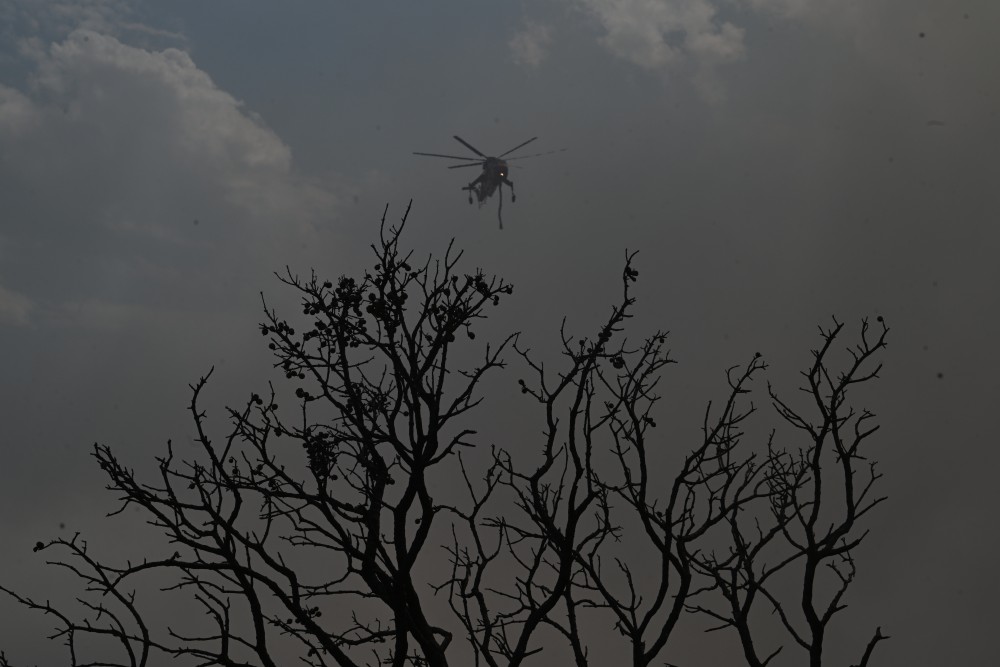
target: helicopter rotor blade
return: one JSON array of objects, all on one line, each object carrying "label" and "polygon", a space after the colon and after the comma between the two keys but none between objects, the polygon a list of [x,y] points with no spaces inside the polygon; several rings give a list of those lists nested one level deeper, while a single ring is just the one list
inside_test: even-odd
[{"label": "helicopter rotor blade", "polygon": [[496,157],[501,158],[519,149],[536,140],[538,137],[536,136],[503,153]]},{"label": "helicopter rotor blade", "polygon": [[563,152],[567,150],[566,148],[556,150],[540,153],[528,155],[511,157],[512,158],[506,158],[506,161],[518,160],[523,159],[530,158],[552,154]]},{"label": "helicopter rotor blade", "polygon": [[[440,154],[420,152],[413,152],[414,155],[427,156],[438,157],[459,160],[466,161],[470,161],[475,159],[467,156],[457,156]],[[481,164],[481,161],[476,163]]]},{"label": "helicopter rotor blade", "polygon": [[476,154],[485,159],[488,157],[481,152],[470,144],[458,136],[453,134],[453,138],[454,138]]},{"label": "helicopter rotor blade", "polygon": [[482,167],[483,163],[481,162],[473,162],[475,163],[461,164],[453,165],[446,168],[453,169],[467,167]]}]

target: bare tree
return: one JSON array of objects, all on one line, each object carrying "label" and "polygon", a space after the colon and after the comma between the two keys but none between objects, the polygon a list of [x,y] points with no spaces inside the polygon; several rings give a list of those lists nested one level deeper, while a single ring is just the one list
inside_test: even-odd
[{"label": "bare tree", "polygon": [[[199,400],[209,375],[192,386],[191,412],[201,456],[179,461],[169,441],[155,482],[143,482],[103,444],[93,450],[124,510],[136,506],[170,543],[163,555],[115,566],[92,556],[80,536],[35,544],[36,551],[60,551],[51,564],[70,570],[86,585],[80,614],[0,587],[24,605],[52,615],[73,665],[149,665],[165,654],[198,665],[279,665],[295,656],[308,665],[522,665],[560,636],[573,664],[589,665],[590,646],[581,624],[600,624],[625,638],[623,661],[638,666],[660,661],[682,617],[704,613],[739,632],[748,666],[762,666],[751,627],[755,601],[764,599],[815,666],[820,665],[825,633],[854,575],[853,549],[859,544],[858,521],[882,499],[874,494],[875,464],[860,478],[861,446],[874,432],[869,411],[856,414],[845,403],[847,388],[876,378],[875,357],[885,345],[886,327],[874,342],[865,323],[852,365],[837,377],[829,366],[828,353],[842,326],[827,332],[806,379],[820,417],[812,421],[770,393],[778,414],[808,437],[800,450],[778,450],[771,438],[762,454],[746,443],[741,425],[755,410],[746,399],[753,379],[767,368],[758,353],[742,368],[732,368],[722,408],[705,410],[702,438],[691,446],[672,475],[662,473],[649,448],[662,441],[655,418],[658,382],[670,360],[662,330],[633,345],[623,333],[635,302],[633,255],[626,256],[620,299],[594,337],[575,339],[562,326],[562,360],[554,371],[512,335],[480,346],[475,363],[459,366],[488,311],[513,291],[501,278],[459,271],[460,253],[449,246],[442,259],[418,263],[398,244],[406,216],[396,229],[382,224],[374,268],[361,277],[327,281],[286,271],[278,279],[300,294],[304,325],[293,326],[265,304],[261,331],[298,400],[294,410],[279,410],[274,387],[228,412],[233,429],[221,441],[213,438]],[[470,412],[482,401],[482,378],[505,365],[504,353],[514,353],[531,377],[518,385],[541,412],[545,435],[533,453],[476,447]],[[157,624],[139,581],[152,573],[167,591],[187,592],[204,613],[212,629],[198,634]],[[801,567],[801,627],[770,583],[794,567]],[[839,583],[825,603],[819,570],[830,565]],[[635,561],[627,544],[639,543],[655,565]],[[876,631],[859,664],[866,666],[882,634]],[[460,479],[465,499],[444,487],[448,480]],[[832,517],[830,493],[840,493],[840,516]],[[718,533],[729,536],[729,547],[719,547]]]},{"label": "bare tree", "polygon": [[[738,426],[748,415],[738,402],[752,376],[765,367],[757,355],[739,374],[730,373],[730,393],[721,412],[713,418],[706,414],[703,440],[688,453],[673,480],[651,473],[647,447],[656,424],[653,413],[661,370],[671,361],[664,348],[667,333],[660,331],[631,348],[620,336],[635,300],[629,289],[638,276],[629,255],[622,274],[623,296],[594,339],[572,340],[563,329],[562,344],[566,366],[553,375],[525,349],[517,350],[535,375],[535,382],[520,381],[521,388],[543,407],[546,428],[540,465],[527,472],[518,472],[507,452],[495,452],[484,493],[477,497],[469,484],[475,511],[462,515],[473,546],[452,549],[455,572],[451,580],[453,605],[477,651],[488,665],[519,664],[529,650],[525,631],[518,634],[521,644],[513,645],[505,634],[508,626],[531,629],[543,623],[555,628],[570,644],[576,665],[588,665],[588,651],[578,623],[579,614],[602,610],[611,615],[613,628],[629,641],[629,661],[634,665],[649,665],[659,656],[679,621],[695,585],[697,541],[739,507],[767,496],[752,456],[738,457]],[[486,603],[486,573],[499,556],[499,546],[487,547],[481,531],[484,525],[496,532],[493,544],[503,543],[522,572],[513,591],[496,593],[494,604]],[[622,505],[635,533],[654,549],[657,565],[649,571],[638,574],[620,554],[605,558],[608,545],[622,541],[625,531],[614,504]],[[485,500],[499,485],[512,489],[521,519],[502,516],[483,521],[478,517]],[[605,561],[611,561],[611,573],[605,572]]]},{"label": "bare tree", "polygon": [[[820,667],[827,633],[834,616],[846,607],[843,599],[857,572],[853,554],[869,531],[858,528],[861,518],[887,498],[876,493],[873,487],[881,475],[864,447],[879,427],[873,423],[874,414],[866,409],[858,411],[847,402],[848,391],[877,377],[882,365],[875,357],[886,345],[887,327],[879,316],[879,330],[873,334],[867,321],[861,323],[860,343],[848,349],[850,359],[845,369],[837,374],[831,366],[832,347],[843,332],[843,324],[834,320],[834,327],[820,330],[823,345],[813,352],[814,364],[803,373],[807,408],[797,408],[784,401],[769,385],[768,393],[779,416],[801,434],[805,444],[789,449],[779,449],[770,442],[765,474],[772,519],[768,526],[743,520],[737,507],[726,512],[732,542],[724,556],[711,555],[697,560],[700,571],[713,579],[726,604],[724,612],[698,604],[693,608],[720,621],[719,628],[732,627],[739,633],[747,663],[752,667],[764,667],[781,649],[762,657],[754,643],[751,628],[751,612],[758,601],[775,613],[792,640],[807,653],[810,667]],[[797,581],[795,601],[782,601],[774,581],[788,574]],[[860,657],[859,667],[867,667],[876,644],[886,638],[878,627]]]}]

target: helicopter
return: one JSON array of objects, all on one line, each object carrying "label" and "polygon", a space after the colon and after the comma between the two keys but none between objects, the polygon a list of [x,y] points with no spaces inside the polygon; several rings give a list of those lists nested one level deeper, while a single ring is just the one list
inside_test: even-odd
[{"label": "helicopter", "polygon": [[537,140],[537,136],[525,141],[497,156],[487,156],[462,138],[454,134],[455,139],[478,156],[478,158],[420,152],[414,152],[415,155],[437,157],[463,161],[464,164],[450,165],[449,169],[469,167],[481,167],[482,171],[476,178],[460,189],[469,193],[468,200],[471,205],[474,201],[473,194],[481,205],[496,192],[499,196],[498,217],[501,229],[503,229],[502,218],[502,186],[507,185],[511,191],[511,202],[517,201],[514,185],[508,177],[509,170],[508,161],[533,157],[560,152],[565,149],[534,154],[507,158],[506,156]]}]

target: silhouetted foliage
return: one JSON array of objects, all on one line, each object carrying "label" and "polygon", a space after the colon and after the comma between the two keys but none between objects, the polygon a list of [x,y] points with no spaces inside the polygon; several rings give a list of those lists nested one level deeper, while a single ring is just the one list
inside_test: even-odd
[{"label": "silhouetted foliage", "polygon": [[[789,401],[768,385],[770,401],[794,437],[783,447],[773,432],[755,449],[742,430],[755,407],[748,399],[753,381],[767,369],[760,353],[728,371],[725,399],[706,408],[699,440],[684,447],[673,470],[664,464],[663,450],[675,451],[673,440],[657,423],[658,382],[670,360],[663,330],[631,344],[623,333],[635,307],[633,254],[626,256],[620,298],[593,337],[575,338],[561,327],[561,358],[543,361],[511,335],[494,343],[469,342],[489,311],[513,291],[501,278],[458,270],[461,255],[450,246],[442,258],[419,263],[398,244],[403,225],[389,229],[384,216],[373,268],[362,276],[331,281],[286,272],[278,278],[301,296],[302,318],[291,324],[265,304],[261,331],[296,398],[294,410],[279,410],[274,387],[229,411],[232,431],[217,441],[198,402],[209,376],[193,384],[190,408],[201,455],[181,461],[169,441],[155,481],[143,482],[104,444],[93,453],[125,509],[134,506],[172,543],[166,555],[118,565],[93,558],[80,536],[37,543],[33,550],[60,554],[52,561],[83,580],[82,617],[3,588],[22,604],[53,616],[72,665],[160,665],[165,654],[195,665],[278,665],[299,659],[307,665],[521,665],[544,649],[549,662],[564,647],[564,664],[588,665],[595,628],[623,640],[620,664],[662,664],[681,619],[711,618],[711,630],[734,629],[748,666],[766,666],[782,648],[758,628],[776,617],[789,641],[819,666],[833,620],[855,575],[854,552],[867,534],[859,524],[878,503],[876,463],[866,454],[875,416],[847,402],[852,388],[876,379],[888,329],[879,317],[875,330],[865,321],[842,369],[832,359],[844,325],[819,330],[821,343],[804,375],[804,404]],[[471,420],[485,375],[505,366],[507,355],[518,360],[520,392],[537,407],[511,416],[523,420],[539,415],[544,429],[541,440],[511,449],[476,445]],[[136,594],[140,579],[159,572],[163,590],[188,592],[212,627],[197,636],[155,622],[155,596]],[[859,666],[866,666],[883,635],[877,629],[866,646],[858,645]],[[473,347],[478,361],[460,366]]]}]

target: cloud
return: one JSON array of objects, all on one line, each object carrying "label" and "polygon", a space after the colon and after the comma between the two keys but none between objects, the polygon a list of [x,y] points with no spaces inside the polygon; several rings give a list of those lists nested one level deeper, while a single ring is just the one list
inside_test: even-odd
[{"label": "cloud", "polygon": [[29,313],[32,307],[30,300],[23,295],[8,289],[0,284],[0,325],[8,324],[19,325],[26,325],[29,321]]},{"label": "cloud", "polygon": [[606,32],[600,41],[614,55],[647,69],[662,69],[693,58],[701,67],[736,60],[744,55],[743,29],[718,19],[715,4],[710,0],[574,0],[600,23]]},{"label": "cloud", "polygon": [[741,0],[741,2],[756,10],[771,13],[785,17],[795,17],[803,15],[810,11],[821,7],[830,4],[829,0]]},{"label": "cloud", "polygon": [[236,276],[281,244],[310,244],[317,223],[330,214],[337,200],[328,188],[295,172],[291,150],[259,117],[215,83],[184,51],[172,48],[155,51],[128,45],[113,36],[82,28],[69,34],[64,40],[24,51],[34,60],[28,84],[22,90],[0,85],[0,178],[6,222],[0,232],[0,280],[30,300],[56,310],[68,302],[95,300],[179,309],[179,301],[215,298],[229,275]]},{"label": "cloud", "polygon": [[0,0],[0,14],[8,25],[16,25],[21,29],[48,30],[56,33],[66,34],[80,28],[113,34],[121,24],[133,15],[135,0]]},{"label": "cloud", "polygon": [[550,31],[546,26],[534,22],[528,21],[523,28],[512,37],[508,44],[512,55],[513,60],[516,64],[536,67],[547,57],[547,49],[551,41]]},{"label": "cloud", "polygon": [[0,140],[4,139],[9,140],[21,133],[30,129],[35,123],[35,108],[31,101],[26,96],[15,89],[0,84]]}]

